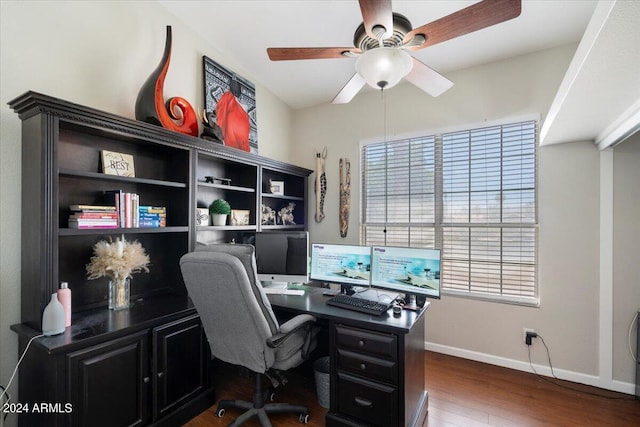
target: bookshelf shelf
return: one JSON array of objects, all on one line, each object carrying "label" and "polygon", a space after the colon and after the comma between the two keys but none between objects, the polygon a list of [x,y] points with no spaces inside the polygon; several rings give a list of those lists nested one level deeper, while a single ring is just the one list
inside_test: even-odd
[{"label": "bookshelf shelf", "polygon": [[110,181],[115,183],[134,184],[140,184],[179,188],[187,188],[187,183],[164,181],[160,180],[131,177],[125,177],[93,172],[89,172],[65,169],[59,169],[59,175],[61,176],[83,178],[98,180]]},{"label": "bookshelf shelf", "polygon": [[234,191],[251,193],[255,193],[257,189],[250,187],[242,187],[230,185],[220,184],[216,184],[201,182],[197,182],[198,187],[209,188],[213,188],[222,190],[227,191]]},{"label": "bookshelf shelf", "polygon": [[172,227],[161,227],[153,228],[149,227],[135,228],[100,228],[84,229],[60,228],[58,231],[59,236],[73,236],[96,235],[119,235],[123,234],[127,235],[132,234],[172,233],[183,233],[188,232],[189,228],[186,226],[174,226]]},{"label": "bookshelf shelf", "polygon": [[266,199],[274,199],[290,201],[305,201],[304,197],[292,196],[284,195],[264,194],[261,196]]}]

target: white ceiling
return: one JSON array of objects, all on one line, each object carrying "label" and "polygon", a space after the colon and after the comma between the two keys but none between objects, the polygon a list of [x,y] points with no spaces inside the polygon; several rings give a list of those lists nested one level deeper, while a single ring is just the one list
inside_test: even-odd
[{"label": "white ceiling", "polygon": [[[353,45],[353,33],[362,20],[357,0],[292,1],[226,0],[192,1],[158,0],[164,7],[227,57],[232,58],[252,79],[265,87],[294,109],[329,103],[354,73],[355,59],[333,59],[271,62],[265,50],[269,47],[349,47]],[[640,8],[640,1],[621,0],[615,1],[600,1],[600,9],[605,2],[611,10],[607,13],[600,11],[601,21],[590,26],[600,26],[592,39],[583,59],[572,65],[575,75],[565,77],[564,87],[566,91],[554,101],[555,116],[549,118],[547,133],[550,139],[577,140],[572,138],[594,139],[632,106],[629,102],[628,85],[636,83],[640,89],[639,72],[632,76],[627,71],[622,82],[606,80],[607,73],[612,74],[605,55],[622,50],[617,56],[622,67],[629,68],[628,59],[623,49],[637,50],[640,42],[635,36],[638,30],[628,29],[639,22],[639,16],[632,14]],[[582,40],[598,5],[597,0],[522,0],[522,14],[515,19],[412,53],[415,57],[446,76],[448,72]],[[439,0],[416,1],[394,0],[393,10],[406,16],[415,28],[473,4],[477,1]],[[591,100],[603,95],[609,104],[584,103],[585,89],[591,93]],[[588,130],[575,128],[582,117],[593,125]],[[625,23],[622,30],[615,30],[621,18]],[[640,68],[632,54],[630,63]],[[592,68],[587,74],[583,74],[583,67]],[[609,95],[613,85],[616,96]]]}]

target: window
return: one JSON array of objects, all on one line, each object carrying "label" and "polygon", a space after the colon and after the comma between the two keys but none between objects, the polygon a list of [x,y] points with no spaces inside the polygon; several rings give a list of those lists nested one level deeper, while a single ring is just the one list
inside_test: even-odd
[{"label": "window", "polygon": [[536,260],[537,254],[536,162],[537,130],[536,121],[518,123],[366,145],[362,147],[361,244],[420,247],[437,247],[442,249],[442,288],[445,293],[523,304],[537,304]]}]

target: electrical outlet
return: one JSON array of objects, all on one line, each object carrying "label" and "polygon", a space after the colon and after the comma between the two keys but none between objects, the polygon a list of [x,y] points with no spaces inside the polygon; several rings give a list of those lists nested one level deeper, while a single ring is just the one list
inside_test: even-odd
[{"label": "electrical outlet", "polygon": [[526,344],[526,341],[527,333],[531,333],[536,334],[535,330],[530,328],[523,328],[522,341],[522,342]]}]

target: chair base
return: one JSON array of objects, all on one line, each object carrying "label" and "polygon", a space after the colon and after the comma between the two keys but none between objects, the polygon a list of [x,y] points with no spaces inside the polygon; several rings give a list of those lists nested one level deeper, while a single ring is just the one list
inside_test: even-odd
[{"label": "chair base", "polygon": [[308,422],[308,408],[304,406],[285,403],[265,403],[272,395],[271,389],[263,391],[262,386],[262,374],[257,373],[255,377],[255,384],[253,402],[237,400],[221,400],[216,411],[217,416],[222,417],[227,408],[233,408],[245,410],[238,418],[228,425],[230,427],[239,427],[253,417],[257,417],[263,427],[273,427],[268,417],[268,413],[298,413],[300,421],[305,424]]}]

